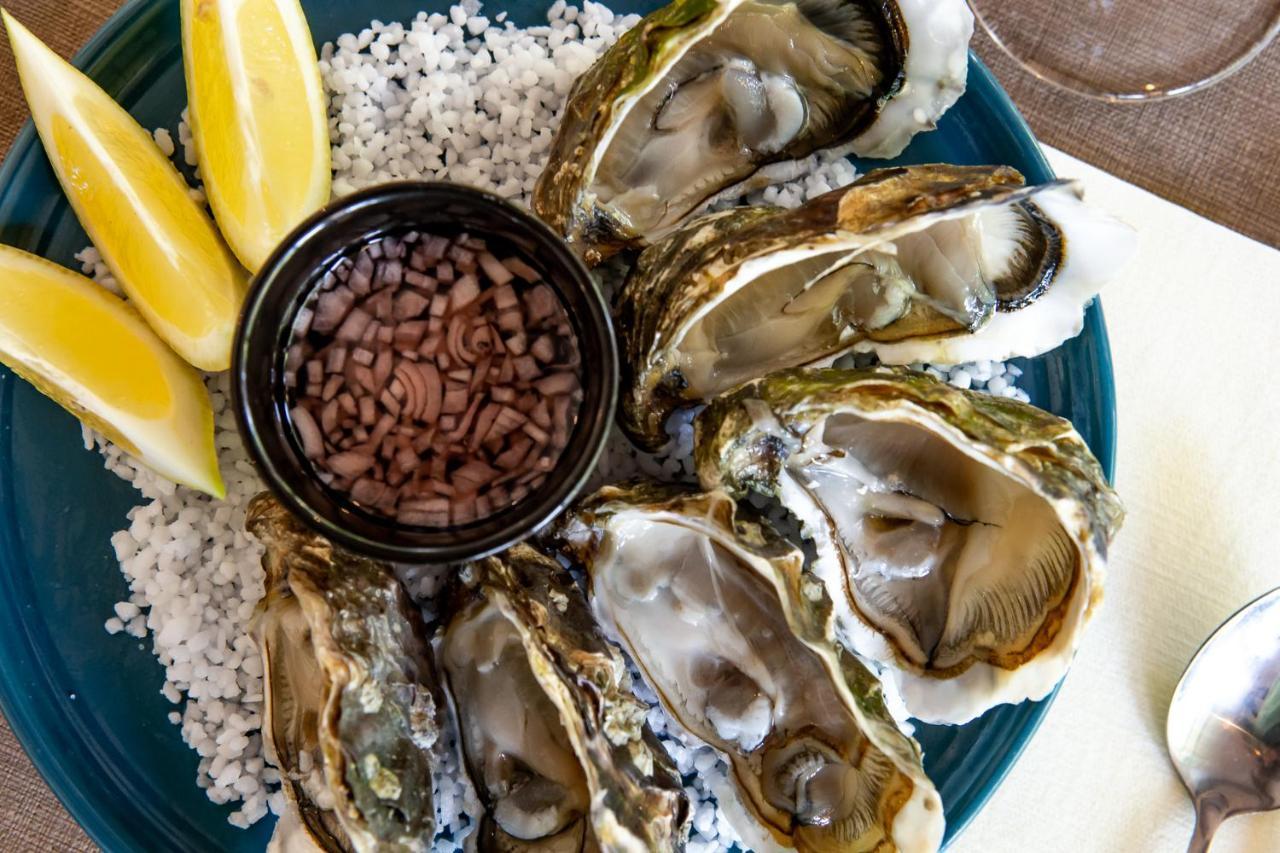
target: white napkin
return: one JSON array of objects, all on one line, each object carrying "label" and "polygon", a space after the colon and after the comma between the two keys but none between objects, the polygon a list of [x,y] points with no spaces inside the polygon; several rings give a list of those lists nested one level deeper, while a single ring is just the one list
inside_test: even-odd
[{"label": "white napkin", "polygon": [[[1087,199],[1139,228],[1140,248],[1130,267],[1101,294],[1115,362],[1118,416],[1117,487],[1129,513],[1112,551],[1103,606],[1089,628],[1056,703],[1010,775],[952,848],[959,853],[1139,851],[1184,851],[1193,824],[1190,802],[1166,755],[1164,733],[1168,702],[1182,670],[1205,637],[1234,610],[1280,583],[1280,269],[1279,253],[1058,151],[1046,149],[1057,174],[1083,180]],[[1213,853],[1280,851],[1280,812],[1231,818],[1219,832]]]}]

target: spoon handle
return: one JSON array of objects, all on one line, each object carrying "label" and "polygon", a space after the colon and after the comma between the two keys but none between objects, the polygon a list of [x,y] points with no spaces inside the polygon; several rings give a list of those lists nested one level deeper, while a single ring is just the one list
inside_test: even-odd
[{"label": "spoon handle", "polygon": [[1208,853],[1214,835],[1223,821],[1228,816],[1220,797],[1208,794],[1195,797],[1195,823],[1190,841],[1186,853]]}]

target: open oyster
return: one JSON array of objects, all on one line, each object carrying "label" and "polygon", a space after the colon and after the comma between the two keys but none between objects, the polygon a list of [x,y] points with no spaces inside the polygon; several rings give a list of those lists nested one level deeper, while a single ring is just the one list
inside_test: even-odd
[{"label": "open oyster", "polygon": [[962,723],[997,704],[1044,697],[1065,673],[1091,610],[1100,601],[1107,549],[1124,513],[1094,457],[1069,422],[1018,401],[958,390],[923,373],[901,370],[823,370],[779,372],[714,401],[697,419],[695,458],[701,483],[740,495],[752,490],[774,496],[801,520],[817,551],[812,567],[833,597],[845,637],[855,652],[888,665],[884,674],[896,682],[912,715],[931,722]]},{"label": "open oyster", "polygon": [[250,503],[246,526],[265,546],[266,594],[252,632],[264,660],[264,744],[267,757],[280,771],[291,812],[279,822],[271,848],[284,851],[318,848],[325,851],[426,851],[435,830],[431,772],[434,761],[432,748],[439,734],[435,683],[430,649],[423,639],[419,615],[388,566],[343,552],[307,529],[270,496],[262,493]]},{"label": "open oyster", "polygon": [[591,851],[673,850],[679,845],[688,808],[675,769],[645,723],[646,708],[629,691],[630,676],[619,653],[599,636],[580,592],[560,564],[527,545],[520,545],[473,565],[474,583],[461,593],[459,605],[443,634],[440,655],[449,696],[457,713],[464,763],[486,811],[478,831],[479,847],[490,850]]},{"label": "open oyster", "polygon": [[874,351],[885,363],[953,363],[1042,354],[1080,331],[1086,304],[1129,255],[1133,242],[1131,229],[1083,205],[1076,185],[1058,182],[1029,188],[1012,168],[933,165],[883,169],[789,211],[771,207],[739,208],[695,219],[643,253],[622,291],[619,308],[625,347],[623,425],[641,446],[653,450],[665,440],[662,425],[670,411],[681,404],[704,399],[779,368],[825,364],[851,350]]},{"label": "open oyster", "polygon": [[595,614],[621,642],[678,725],[726,756],[732,781],[716,795],[750,850],[937,850],[944,829],[940,797],[922,770],[919,746],[896,728],[885,708],[879,683],[863,665],[831,642],[831,604],[818,582],[802,573],[803,555],[766,525],[737,518],[734,501],[723,492],[695,494],[649,483],[601,489],[563,528],[561,536],[590,572],[590,599]]},{"label": "open oyster", "polygon": [[747,179],[769,164],[798,160],[819,149],[850,143],[855,152],[868,156],[895,157],[917,130],[930,128],[964,91],[972,16],[963,0],[675,0],[628,31],[575,84],[533,200],[535,211],[573,243],[591,264],[623,248],[651,243],[720,192]]}]

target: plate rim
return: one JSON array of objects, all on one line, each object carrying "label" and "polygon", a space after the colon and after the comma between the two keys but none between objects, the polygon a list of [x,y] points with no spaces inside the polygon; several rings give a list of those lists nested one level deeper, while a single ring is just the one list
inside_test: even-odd
[{"label": "plate rim", "polygon": [[[0,668],[0,712],[34,767],[70,816],[93,842],[106,851],[129,848],[130,843],[119,829],[120,818],[112,812],[99,808],[55,749],[51,748],[39,728],[20,708],[25,704],[17,699],[26,693],[13,672]],[[1105,426],[1095,453],[1109,482],[1113,482],[1117,439],[1117,415],[1114,368],[1108,332],[1100,300],[1095,299],[1086,312],[1085,325],[1096,336],[1099,361],[1100,417]],[[71,64],[92,76],[111,60],[116,41],[167,11],[162,0],[128,0],[71,56]],[[1039,730],[1060,689],[1061,681],[1046,698],[1035,704],[1023,729],[1014,737],[997,770],[987,777],[963,813],[949,821],[949,837],[944,849],[951,846],[994,795]],[[1010,129],[1024,155],[1052,177],[1054,173],[1035,135],[1010,97],[981,59],[970,49],[968,53],[970,85],[976,75],[995,101],[999,111],[1010,117]],[[45,156],[29,116],[15,137],[0,166],[0,197],[7,193],[15,173],[33,157]],[[0,391],[0,411],[11,405],[14,383],[8,381]]]}]

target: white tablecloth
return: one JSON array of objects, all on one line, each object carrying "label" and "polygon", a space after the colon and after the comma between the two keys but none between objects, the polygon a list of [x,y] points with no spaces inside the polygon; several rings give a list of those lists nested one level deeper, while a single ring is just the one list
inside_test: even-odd
[{"label": "white tablecloth", "polygon": [[[1102,294],[1115,365],[1119,420],[1117,486],[1129,513],[1112,551],[1104,604],[1088,631],[1065,684],[1039,732],[995,795],[954,845],[957,853],[1183,851],[1192,826],[1191,805],[1165,754],[1164,725],[1170,695],[1186,663],[1209,632],[1243,604],[1280,583],[1280,254],[1057,151],[1048,151],[1057,174],[1084,180],[1087,199],[1138,227],[1141,246],[1133,263]],[[1213,853],[1280,851],[1280,812],[1233,818],[1220,831]]]}]

